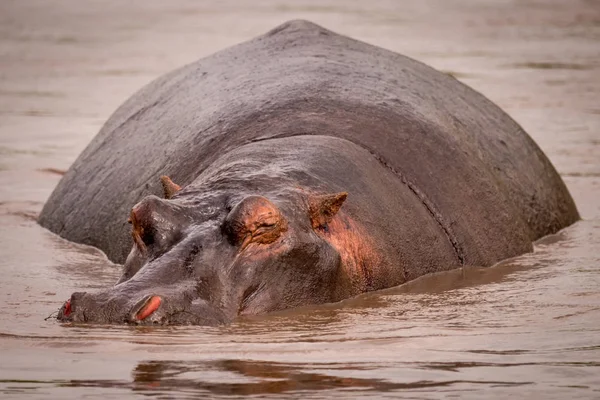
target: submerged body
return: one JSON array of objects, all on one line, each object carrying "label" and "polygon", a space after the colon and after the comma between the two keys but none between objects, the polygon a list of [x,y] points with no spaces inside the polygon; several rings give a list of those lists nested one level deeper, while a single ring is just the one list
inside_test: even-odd
[{"label": "submerged body", "polygon": [[[60,314],[61,319],[95,322],[222,323],[242,314],[255,314],[303,305],[335,301],[368,291],[397,285],[425,274],[464,265],[486,266],[531,250],[532,241],[571,224],[579,218],[572,199],[552,165],[522,129],[494,104],[454,79],[406,57],[341,36],[305,21],[293,21],[249,42],[230,48],[158,79],[130,99],[111,118],[65,176],[42,211],[40,223],[68,239],[97,246],[115,262],[125,262],[123,276],[116,286],[96,294],[75,293]],[[166,173],[184,189],[164,180],[165,200],[155,196],[162,191],[156,176]],[[128,214],[133,227],[133,246],[127,221]]]}]

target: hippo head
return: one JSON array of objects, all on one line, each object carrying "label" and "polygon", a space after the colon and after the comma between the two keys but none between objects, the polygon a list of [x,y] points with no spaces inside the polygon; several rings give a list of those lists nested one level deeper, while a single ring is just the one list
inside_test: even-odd
[{"label": "hippo head", "polygon": [[215,191],[205,194],[186,189],[182,190],[167,178],[162,177],[166,200],[150,195],[134,206],[130,215],[134,245],[124,265],[122,276],[114,287],[97,293],[74,293],[59,311],[58,320],[95,323],[186,324],[211,325],[229,322],[239,315],[258,314],[306,305],[336,301],[355,294],[354,278],[348,274],[348,264],[357,264],[356,256],[344,249],[344,244],[360,242],[360,238],[354,238],[350,219],[343,219],[343,212],[338,213],[347,196],[346,192],[310,194],[300,189],[266,195],[231,193]]}]

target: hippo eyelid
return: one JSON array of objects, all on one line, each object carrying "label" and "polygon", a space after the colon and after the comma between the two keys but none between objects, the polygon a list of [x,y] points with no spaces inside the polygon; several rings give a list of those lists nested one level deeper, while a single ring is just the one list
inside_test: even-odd
[{"label": "hippo eyelid", "polygon": [[275,222],[271,223],[262,223],[252,232],[255,233],[260,233],[261,229],[262,228],[266,228],[271,229],[277,227],[279,224],[279,222]]},{"label": "hippo eyelid", "polygon": [[256,237],[270,232],[274,229],[282,226],[282,222],[281,220],[277,220],[277,221],[270,222],[272,221],[261,223],[251,232],[252,236]]},{"label": "hippo eyelid", "polygon": [[257,220],[255,230],[260,228],[263,227],[270,228],[275,227],[281,224],[282,219],[277,217],[278,216],[270,215],[265,217]]},{"label": "hippo eyelid", "polygon": [[272,223],[267,222],[261,223],[259,227],[273,227],[277,225],[278,223],[278,221],[274,221],[276,222],[270,222]]}]

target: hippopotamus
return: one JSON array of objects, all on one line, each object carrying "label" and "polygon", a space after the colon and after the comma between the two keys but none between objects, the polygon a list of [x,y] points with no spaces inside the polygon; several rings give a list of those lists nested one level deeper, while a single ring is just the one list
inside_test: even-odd
[{"label": "hippopotamus", "polygon": [[95,293],[75,292],[59,311],[58,320],[93,323],[173,324],[213,325],[230,322],[239,316],[261,314],[290,308],[339,301],[362,293],[399,285],[426,274],[467,266],[487,267],[502,260],[532,251],[532,241],[570,225],[580,217],[567,188],[543,152],[514,120],[488,99],[447,74],[435,70],[413,59],[333,32],[307,21],[291,21],[247,42],[228,48],[156,79],[134,95],[114,113],[60,181],[41,212],[39,224],[69,240],[101,248],[112,261],[123,264],[122,276],[114,286]]}]

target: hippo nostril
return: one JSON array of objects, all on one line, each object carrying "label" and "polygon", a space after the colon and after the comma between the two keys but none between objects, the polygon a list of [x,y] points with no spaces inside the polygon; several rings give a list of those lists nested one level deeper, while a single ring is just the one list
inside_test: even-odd
[{"label": "hippo nostril", "polygon": [[143,320],[153,314],[160,306],[162,302],[162,298],[159,296],[149,296],[142,304],[139,308],[135,315],[133,319],[139,321]]},{"label": "hippo nostril", "polygon": [[74,310],[75,310],[77,302],[79,302],[82,297],[87,293],[83,292],[76,292],[71,295],[71,298],[64,303],[59,313],[59,317],[57,318],[61,319],[69,317]]},{"label": "hippo nostril", "polygon": [[67,300],[63,306],[62,311],[63,318],[64,317],[68,317],[71,313],[71,300]]}]

